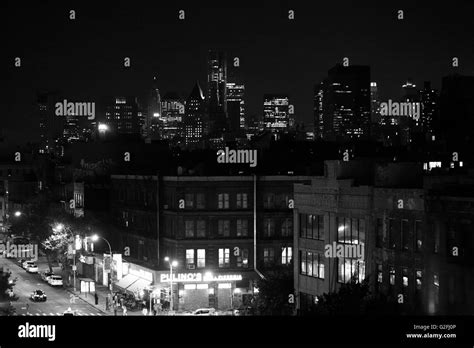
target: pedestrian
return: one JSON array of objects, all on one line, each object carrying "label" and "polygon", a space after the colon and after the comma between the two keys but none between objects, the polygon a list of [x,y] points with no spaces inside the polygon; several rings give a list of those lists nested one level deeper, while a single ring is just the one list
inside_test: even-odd
[{"label": "pedestrian", "polygon": [[148,311],[146,307],[144,307],[142,311],[142,312],[145,317],[148,313]]},{"label": "pedestrian", "polygon": [[110,310],[109,309],[109,299],[110,298],[106,297],[106,311]]},{"label": "pedestrian", "polygon": [[114,305],[113,307],[114,309],[114,315],[117,316],[117,306]]},{"label": "pedestrian", "polygon": [[29,312],[29,305],[27,302],[26,307],[26,313],[28,316]]},{"label": "pedestrian", "polygon": [[124,300],[123,296],[120,300],[120,303],[123,308],[124,306]]},{"label": "pedestrian", "polygon": [[95,304],[98,305],[99,298],[98,297],[97,293],[94,294],[95,300]]},{"label": "pedestrian", "polygon": [[127,309],[124,305],[123,308],[123,316],[127,316]]}]

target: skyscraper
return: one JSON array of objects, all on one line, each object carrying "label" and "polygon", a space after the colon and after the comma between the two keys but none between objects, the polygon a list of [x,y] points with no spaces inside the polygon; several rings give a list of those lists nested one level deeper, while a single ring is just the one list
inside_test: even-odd
[{"label": "skyscraper", "polygon": [[140,121],[138,113],[138,105],[136,97],[113,97],[108,99],[105,105],[105,121],[113,135],[122,135],[126,134],[131,135],[140,135],[141,131],[140,126]]},{"label": "skyscraper", "polygon": [[240,130],[244,130],[246,126],[245,117],[245,102],[244,100],[245,88],[244,84],[228,83],[226,84],[227,96],[227,112],[230,130],[232,132],[236,132]]},{"label": "skyscraper", "polygon": [[264,106],[263,114],[263,118],[264,128],[273,132],[278,132],[287,131],[289,127],[290,123],[289,106],[289,97],[285,95],[275,94],[265,94],[264,97],[263,108]]},{"label": "skyscraper", "polygon": [[207,99],[208,97],[208,106],[210,126],[210,132],[218,135],[226,129],[227,125],[227,117],[226,115],[227,111],[226,90],[227,74],[226,53],[219,51],[210,50],[208,54],[208,70],[207,74],[208,92]]},{"label": "skyscraper", "polygon": [[65,119],[55,115],[55,103],[60,101],[60,98],[57,93],[53,92],[37,92],[36,109],[39,118],[40,138],[40,153],[49,153],[53,152],[56,145],[56,140],[61,136],[64,129]]},{"label": "skyscraper", "polygon": [[424,88],[420,91],[421,113],[421,124],[424,134],[432,134],[434,130],[434,126],[437,121],[438,123],[439,111],[439,96],[437,91],[431,87],[430,81],[424,81]]},{"label": "skyscraper", "polygon": [[157,82],[157,78],[154,76],[151,89],[148,98],[148,111],[145,125],[147,136],[153,139],[160,139],[159,128],[159,121],[162,113],[161,106],[161,97],[160,92],[158,88]]},{"label": "skyscraper", "polygon": [[370,68],[367,66],[347,66],[337,65],[328,71],[328,78],[323,81],[318,92],[318,98],[322,98],[320,102],[322,110],[318,110],[318,119],[315,123],[320,125],[322,129],[322,138],[329,140],[345,140],[368,137],[369,136],[371,111],[370,88]]},{"label": "skyscraper", "polygon": [[208,126],[207,117],[205,111],[205,99],[201,87],[197,81],[191,93],[187,99],[185,109],[184,128],[184,132],[186,145],[196,144],[203,140],[204,136],[208,134],[207,124]]},{"label": "skyscraper", "polygon": [[173,139],[177,140],[176,138],[181,136],[182,130],[182,123],[185,112],[185,107],[184,102],[181,98],[177,93],[169,92],[164,95],[161,101],[161,107],[162,113],[160,119],[160,132],[162,139],[173,140]]}]

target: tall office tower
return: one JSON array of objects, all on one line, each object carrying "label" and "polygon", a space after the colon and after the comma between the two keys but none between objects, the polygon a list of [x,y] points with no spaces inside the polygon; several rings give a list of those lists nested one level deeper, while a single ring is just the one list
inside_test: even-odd
[{"label": "tall office tower", "polygon": [[109,128],[110,132],[115,135],[140,135],[140,120],[138,114],[138,103],[136,97],[114,97],[108,99],[105,106],[105,122]]},{"label": "tall office tower", "polygon": [[161,107],[162,113],[160,120],[160,131],[162,139],[173,140],[177,140],[177,138],[182,136],[182,127],[183,119],[185,112],[185,105],[183,100],[178,94],[173,92],[169,92],[163,96],[161,103]]},{"label": "tall office tower", "polygon": [[285,95],[267,94],[264,95],[263,110],[263,120],[264,128],[273,132],[282,132],[288,130],[289,126],[289,97]]},{"label": "tall office tower", "polygon": [[370,70],[369,66],[350,66],[346,67],[339,64],[329,70],[327,79],[322,83],[322,90],[321,94],[322,102],[322,119],[322,137],[327,140],[347,140],[368,137],[370,132],[371,103],[370,96]]},{"label": "tall office tower", "polygon": [[244,100],[245,88],[244,84],[228,83],[226,84],[227,96],[227,113],[229,122],[230,132],[236,132],[240,130],[244,130],[246,126],[245,117],[245,102]]},{"label": "tall office tower", "polygon": [[402,85],[403,92],[402,101],[414,102],[418,102],[419,100],[419,94],[417,89],[416,86],[411,79],[412,78],[408,78],[406,83]]},{"label": "tall office tower", "polygon": [[377,84],[376,82],[371,82],[370,87],[371,110],[371,122],[376,124],[380,123],[380,117],[381,119],[380,110],[380,103]]},{"label": "tall office tower", "polygon": [[207,74],[208,90],[208,106],[210,126],[210,132],[215,135],[220,135],[227,127],[227,115],[226,117],[227,110],[226,93],[227,71],[226,56],[224,52],[210,50],[208,56],[208,70]]},{"label": "tall office tower", "polygon": [[145,127],[147,130],[147,136],[152,139],[160,139],[160,118],[162,113],[161,106],[161,97],[159,89],[157,83],[157,78],[153,77],[152,87],[148,96],[148,105],[146,123]]},{"label": "tall office tower", "polygon": [[326,85],[327,81],[325,80],[320,83],[314,86],[314,104],[313,108],[314,114],[314,133],[315,139],[322,139],[324,134],[323,109],[324,111],[323,104],[325,101],[324,94],[326,89]]},{"label": "tall office tower", "polygon": [[474,76],[468,76],[455,74],[443,78],[440,99],[440,122],[438,127],[438,132],[447,140],[449,148],[455,150],[456,148],[467,147],[471,148],[474,143]]},{"label": "tall office tower", "polygon": [[67,115],[69,116],[65,116],[65,125],[63,131],[63,140],[68,143],[72,143],[78,141],[79,139],[80,128],[79,125],[79,117],[76,115]]},{"label": "tall office tower", "polygon": [[65,123],[65,117],[60,117],[55,115],[55,106],[56,102],[61,102],[61,99],[56,92],[37,92],[36,111],[39,119],[40,137],[40,153],[52,153],[56,145],[56,140],[60,138],[63,132]]},{"label": "tall office tower", "polygon": [[424,134],[433,134],[434,129],[434,125],[438,122],[439,116],[439,95],[437,91],[431,87],[431,81],[424,81],[424,88],[420,91],[421,113],[421,124]]},{"label": "tall office tower", "polygon": [[205,99],[201,87],[197,81],[191,93],[187,99],[185,108],[184,129],[185,141],[186,145],[196,144],[203,140],[204,137],[208,132],[207,126],[208,122],[205,111]]}]

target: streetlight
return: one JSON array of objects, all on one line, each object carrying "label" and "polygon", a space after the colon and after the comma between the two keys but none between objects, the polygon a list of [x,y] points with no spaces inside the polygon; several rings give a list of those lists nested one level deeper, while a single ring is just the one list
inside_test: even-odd
[{"label": "streetlight", "polygon": [[14,213],[15,217],[19,217],[23,214],[22,213],[21,211],[17,211]]},{"label": "streetlight", "polygon": [[111,246],[107,239],[106,239],[103,237],[99,236],[96,234],[90,237],[93,242],[97,242],[100,239],[104,240],[107,244],[108,245],[111,259],[111,272],[110,285],[110,291],[112,295],[113,282],[114,268],[114,266],[112,250]]},{"label": "streetlight", "polygon": [[170,312],[174,311],[173,310],[173,284],[172,280],[173,272],[173,267],[177,268],[178,262],[175,260],[171,261],[169,257],[165,257],[165,259],[164,260],[169,263],[170,269]]}]

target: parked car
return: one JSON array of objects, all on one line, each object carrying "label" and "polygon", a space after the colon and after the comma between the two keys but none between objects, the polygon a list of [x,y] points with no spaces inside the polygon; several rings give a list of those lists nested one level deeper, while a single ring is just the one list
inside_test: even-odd
[{"label": "parked car", "polygon": [[34,302],[44,302],[47,300],[47,296],[44,291],[37,289],[39,290],[36,290],[32,293],[31,298]]},{"label": "parked car", "polygon": [[193,315],[200,316],[209,316],[214,315],[216,314],[216,310],[213,308],[200,308],[202,309],[198,309],[193,312]]},{"label": "parked car", "polygon": [[34,263],[34,261],[28,260],[24,260],[22,264],[22,268],[26,270],[28,266],[30,263]]},{"label": "parked car", "polygon": [[54,273],[50,271],[46,271],[41,273],[41,279],[46,282],[48,282],[50,276],[54,275]]},{"label": "parked car", "polygon": [[63,286],[63,281],[61,276],[55,275],[51,275],[48,279],[48,284],[52,286]]},{"label": "parked car", "polygon": [[38,267],[36,263],[29,263],[27,266],[26,271],[29,273],[38,273]]},{"label": "parked car", "polygon": [[75,316],[75,314],[70,307],[62,314],[65,316]]},{"label": "parked car", "polygon": [[28,260],[22,259],[18,259],[17,261],[19,266],[23,268],[23,263],[27,261]]}]

